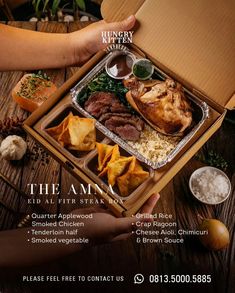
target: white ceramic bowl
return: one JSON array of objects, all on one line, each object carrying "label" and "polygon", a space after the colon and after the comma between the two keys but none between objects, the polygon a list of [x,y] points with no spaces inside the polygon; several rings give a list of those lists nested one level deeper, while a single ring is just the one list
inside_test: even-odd
[{"label": "white ceramic bowl", "polygon": [[[231,192],[231,183],[229,179],[225,173],[219,169],[214,167],[209,166],[205,166],[194,171],[191,175],[189,181],[189,187],[191,191],[191,192],[194,196],[196,198],[201,202],[207,204],[214,205],[219,204],[225,201],[229,196]],[[222,176],[226,179],[228,186],[228,191],[223,197],[221,200],[214,202],[209,202],[211,201],[201,199],[200,196],[198,196],[195,190],[195,186],[197,185],[196,179],[200,178],[201,175],[208,170],[213,171]]]}]

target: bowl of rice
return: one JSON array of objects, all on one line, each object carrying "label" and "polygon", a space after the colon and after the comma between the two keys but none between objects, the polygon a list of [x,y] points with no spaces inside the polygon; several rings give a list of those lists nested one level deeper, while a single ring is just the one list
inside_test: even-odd
[{"label": "bowl of rice", "polygon": [[189,186],[192,193],[197,199],[203,203],[208,204],[214,205],[219,204],[225,201],[229,197],[231,190],[231,184],[229,179],[225,173],[219,169],[214,167],[209,166],[205,166],[194,171],[191,176],[189,182]]}]

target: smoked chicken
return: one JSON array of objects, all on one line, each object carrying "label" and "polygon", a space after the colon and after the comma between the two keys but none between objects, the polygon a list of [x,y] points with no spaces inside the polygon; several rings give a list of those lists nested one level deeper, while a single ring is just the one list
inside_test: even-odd
[{"label": "smoked chicken", "polygon": [[124,81],[124,86],[128,88],[129,90],[125,96],[134,109],[140,113],[151,126],[160,132],[169,135],[175,135],[180,136],[189,128],[192,123],[192,110],[189,102],[185,96],[181,85],[170,79],[166,79],[165,81],[157,81],[159,80],[144,82],[132,78]]}]

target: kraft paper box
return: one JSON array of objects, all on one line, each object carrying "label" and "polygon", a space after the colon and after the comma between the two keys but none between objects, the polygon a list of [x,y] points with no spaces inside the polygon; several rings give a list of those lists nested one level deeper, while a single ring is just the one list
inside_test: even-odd
[{"label": "kraft paper box", "polygon": [[[228,3],[217,0],[212,4],[217,7],[215,15],[208,16],[209,11],[208,2],[201,0],[195,1],[177,0],[173,1],[167,0],[104,0],[101,7],[102,15],[106,21],[116,21],[121,20],[131,14],[135,14],[137,21],[137,28],[130,49],[137,54],[150,59],[155,66],[180,83],[192,93],[208,104],[209,108],[209,117],[190,141],[180,152],[173,161],[162,168],[155,170],[151,177],[133,197],[121,202],[115,201],[106,190],[98,189],[97,196],[103,199],[112,211],[119,216],[128,216],[136,213],[153,192],[160,192],[164,187],[216,131],[221,125],[227,109],[232,109],[235,105],[235,77],[234,73],[235,63],[235,29],[232,25],[232,18],[228,16],[235,12],[235,7],[229,7]],[[82,160],[77,162],[66,151],[62,151],[55,146],[53,142],[39,129],[47,119],[48,114],[56,116],[58,109],[71,107],[70,89],[76,84],[107,54],[103,51],[98,53],[77,72],[46,102],[25,121],[24,128],[30,134],[51,153],[54,158],[58,161],[73,175],[80,181],[95,187],[96,183],[91,173],[86,171]],[[105,137],[100,134],[100,141],[105,141]],[[228,15],[221,20],[220,15]],[[231,1],[230,5],[235,6]],[[90,160],[88,155],[87,160]]]}]

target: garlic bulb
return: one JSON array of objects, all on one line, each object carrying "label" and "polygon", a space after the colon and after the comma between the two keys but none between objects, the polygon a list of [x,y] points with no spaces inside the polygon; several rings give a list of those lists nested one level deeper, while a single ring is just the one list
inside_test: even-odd
[{"label": "garlic bulb", "polygon": [[0,152],[3,158],[7,160],[21,160],[24,155],[25,154],[27,149],[27,145],[25,141],[19,136],[14,135],[10,135],[3,140],[0,147]]}]

